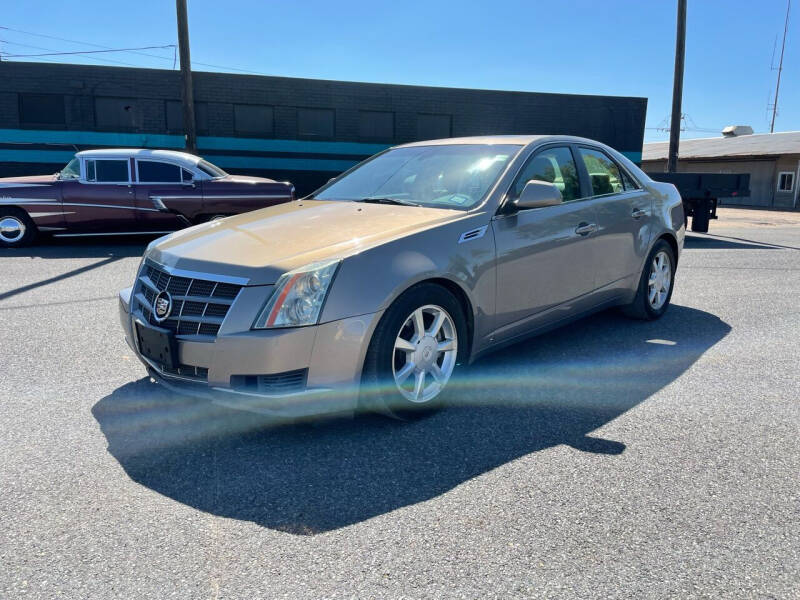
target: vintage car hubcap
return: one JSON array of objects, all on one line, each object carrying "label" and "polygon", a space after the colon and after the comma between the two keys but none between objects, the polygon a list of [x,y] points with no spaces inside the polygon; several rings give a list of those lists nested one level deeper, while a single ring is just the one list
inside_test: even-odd
[{"label": "vintage car hubcap", "polygon": [[457,351],[457,333],[453,320],[443,308],[433,305],[426,305],[415,310],[404,322],[395,341],[393,357],[393,373],[395,383],[400,392],[407,400],[417,403],[424,403],[431,400],[440,393],[452,374],[456,363]]},{"label": "vintage car hubcap", "polygon": [[9,216],[0,218],[0,239],[8,243],[13,243],[19,241],[24,236],[26,229],[25,224],[20,220],[15,217]]},{"label": "vintage car hubcap", "polygon": [[648,284],[648,299],[652,308],[656,310],[660,309],[666,301],[669,291],[671,283],[671,271],[670,260],[665,251],[662,251],[657,253],[652,262]]}]

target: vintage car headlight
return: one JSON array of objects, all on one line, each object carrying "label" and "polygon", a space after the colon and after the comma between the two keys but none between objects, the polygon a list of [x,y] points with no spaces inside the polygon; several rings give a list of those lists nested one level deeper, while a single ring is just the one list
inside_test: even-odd
[{"label": "vintage car headlight", "polygon": [[313,325],[317,323],[330,286],[341,261],[337,259],[332,261],[317,262],[286,273],[279,279],[272,294],[253,325],[253,329],[260,329],[290,327]]}]

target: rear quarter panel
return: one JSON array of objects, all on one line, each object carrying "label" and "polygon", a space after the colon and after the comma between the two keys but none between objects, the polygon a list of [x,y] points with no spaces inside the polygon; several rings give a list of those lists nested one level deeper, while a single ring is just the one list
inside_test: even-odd
[{"label": "rear quarter panel", "polygon": [[203,212],[209,216],[218,215],[230,215],[243,213],[286,202],[291,201],[294,188],[291,184],[282,182],[274,182],[266,180],[262,182],[239,182],[222,179],[202,182],[203,204]]},{"label": "rear quarter panel", "polygon": [[30,178],[28,182],[25,177],[15,181],[7,179],[0,184],[0,207],[11,206],[24,210],[41,231],[63,231],[65,227],[65,219],[61,204],[60,182],[53,177],[44,181],[40,178]]}]

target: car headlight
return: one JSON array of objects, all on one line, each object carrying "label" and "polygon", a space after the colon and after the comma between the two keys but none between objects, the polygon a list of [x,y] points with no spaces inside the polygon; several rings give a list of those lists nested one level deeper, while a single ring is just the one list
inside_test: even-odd
[{"label": "car headlight", "polygon": [[253,325],[253,329],[260,329],[290,327],[313,325],[317,323],[329,289],[341,261],[337,259],[332,261],[317,262],[286,273],[279,279],[272,294]]}]

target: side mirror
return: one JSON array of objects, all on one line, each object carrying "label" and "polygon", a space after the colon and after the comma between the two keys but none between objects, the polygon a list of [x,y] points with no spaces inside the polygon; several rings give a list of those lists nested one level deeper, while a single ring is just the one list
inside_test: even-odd
[{"label": "side mirror", "polygon": [[562,195],[559,189],[553,184],[548,182],[537,180],[531,180],[526,183],[519,197],[514,203],[515,207],[520,210],[537,208],[558,205],[562,203]]}]

